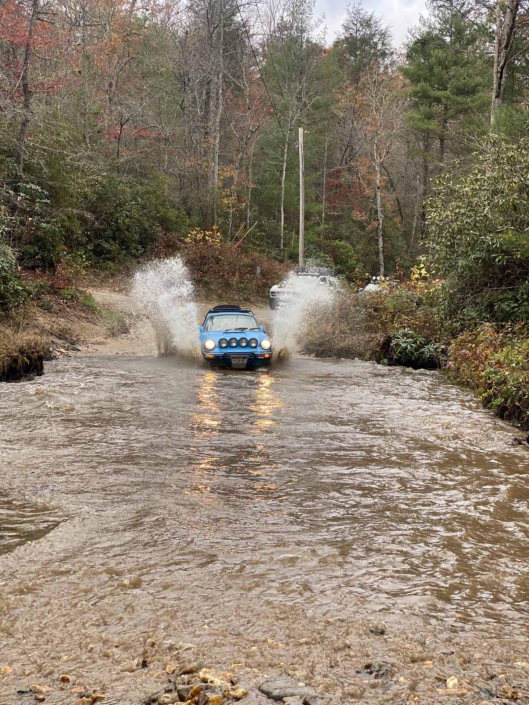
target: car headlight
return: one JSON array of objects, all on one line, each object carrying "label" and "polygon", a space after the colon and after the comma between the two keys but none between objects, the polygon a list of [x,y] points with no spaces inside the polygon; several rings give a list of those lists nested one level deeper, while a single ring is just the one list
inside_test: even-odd
[{"label": "car headlight", "polygon": [[258,344],[258,340],[255,338],[251,338],[249,342],[250,347],[255,348],[256,348]]},{"label": "car headlight", "polygon": [[228,347],[228,340],[224,338],[221,338],[219,341],[219,346],[220,348],[224,348]]},{"label": "car headlight", "polygon": [[263,339],[260,344],[263,349],[268,350],[271,348],[271,341],[268,339]]},{"label": "car headlight", "polygon": [[238,342],[236,338],[230,338],[229,343],[230,347],[237,347]]},{"label": "car headlight", "polygon": [[209,339],[204,342],[204,348],[209,351],[213,350],[216,346],[215,340]]},{"label": "car headlight", "polygon": [[239,346],[242,347],[247,347],[248,345],[248,340],[245,338],[243,337],[239,339]]}]

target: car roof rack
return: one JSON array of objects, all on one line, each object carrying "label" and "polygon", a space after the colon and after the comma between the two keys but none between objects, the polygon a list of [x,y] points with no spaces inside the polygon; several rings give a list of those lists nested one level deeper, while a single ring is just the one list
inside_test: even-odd
[{"label": "car roof rack", "polygon": [[241,308],[239,305],[225,304],[214,306],[214,307],[210,309],[206,315],[210,313],[228,313],[233,312],[254,314],[249,308]]}]

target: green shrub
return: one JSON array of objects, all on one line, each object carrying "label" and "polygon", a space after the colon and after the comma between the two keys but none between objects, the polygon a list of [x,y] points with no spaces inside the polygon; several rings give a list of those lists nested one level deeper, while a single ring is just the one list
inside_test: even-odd
[{"label": "green shrub", "polygon": [[130,332],[130,326],[125,316],[121,313],[109,310],[105,310],[101,313],[106,323],[106,327],[108,332],[111,337],[117,337],[121,335],[124,335]]},{"label": "green shrub", "polygon": [[0,238],[0,311],[8,311],[25,302],[29,297],[29,293],[28,289],[23,282],[17,275],[16,270],[16,259],[13,250],[4,242]]},{"label": "green shrub", "polygon": [[440,300],[445,318],[459,321],[460,328],[485,322],[529,321],[529,284],[526,277],[529,267],[529,139],[525,138],[514,144],[504,139],[493,140],[471,173],[456,181],[449,172],[439,180],[433,196],[427,203],[427,218],[428,236],[436,272],[445,279]]},{"label": "green shrub", "polygon": [[391,356],[391,361],[396,364],[411,367],[416,369],[421,368],[438,368],[442,365],[444,348],[442,344],[431,341],[427,341],[423,336],[419,335],[409,328],[394,330],[390,334],[390,344],[389,349]]},{"label": "green shrub", "polygon": [[157,242],[164,230],[170,230],[187,227],[187,220],[171,203],[159,180],[148,184],[137,182],[113,175],[100,178],[94,183],[85,203],[88,221],[86,225],[86,247],[95,263],[119,262],[127,258],[137,258],[145,254]]}]

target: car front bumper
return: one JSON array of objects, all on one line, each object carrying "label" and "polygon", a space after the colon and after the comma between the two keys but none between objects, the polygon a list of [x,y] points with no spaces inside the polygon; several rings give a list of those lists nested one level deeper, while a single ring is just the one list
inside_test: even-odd
[{"label": "car front bumper", "polygon": [[272,357],[272,350],[264,352],[236,352],[232,351],[223,353],[203,353],[203,359],[212,366],[236,369],[253,369],[259,367],[264,367],[270,364]]}]

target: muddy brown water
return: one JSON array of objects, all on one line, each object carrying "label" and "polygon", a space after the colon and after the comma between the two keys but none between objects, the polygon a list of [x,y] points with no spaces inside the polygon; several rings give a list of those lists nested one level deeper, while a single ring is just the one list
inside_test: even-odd
[{"label": "muddy brown water", "polygon": [[[251,689],[265,676],[286,672],[321,689],[331,703],[438,701],[445,678],[455,674],[467,690],[466,701],[480,701],[479,688],[526,688],[528,684],[529,568],[529,448],[508,446],[515,431],[479,408],[469,393],[453,386],[436,373],[391,369],[355,361],[326,361],[298,358],[263,372],[215,371],[169,358],[105,356],[54,361],[40,380],[1,388],[0,603],[0,703],[30,702],[32,696],[15,694],[34,682],[45,686],[48,703],[73,703],[75,683],[105,692],[109,703],[137,704],[166,681],[165,666],[195,660],[235,675]],[[391,662],[394,675],[380,680],[358,672],[373,659]],[[368,630],[372,621],[385,622],[387,634],[378,637]],[[67,687],[59,682],[64,672],[73,679]]]}]

